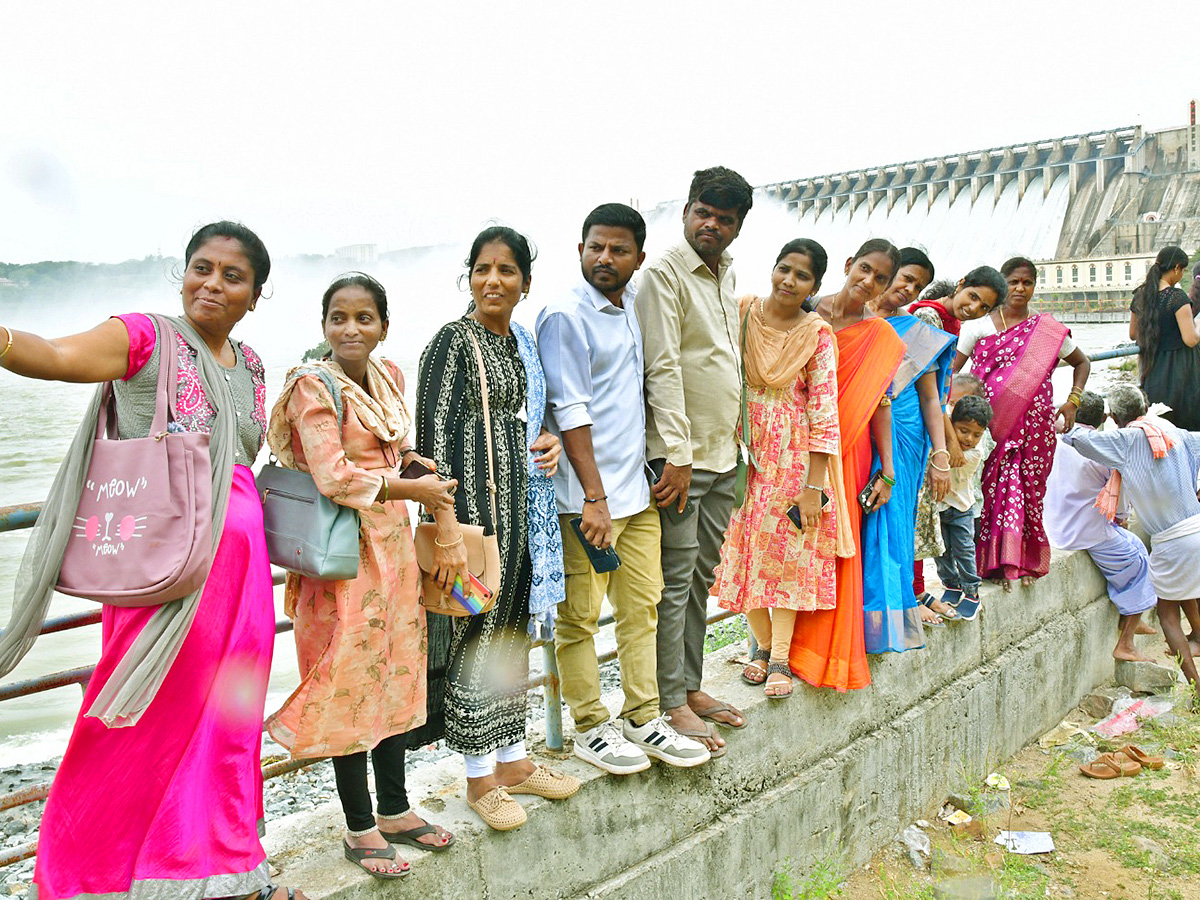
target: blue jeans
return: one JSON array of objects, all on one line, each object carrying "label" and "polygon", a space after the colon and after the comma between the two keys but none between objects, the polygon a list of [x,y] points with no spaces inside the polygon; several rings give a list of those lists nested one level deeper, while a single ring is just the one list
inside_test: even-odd
[{"label": "blue jeans", "polygon": [[972,599],[978,599],[980,582],[977,570],[973,512],[947,508],[939,513],[941,529],[946,550],[944,554],[935,559],[936,566],[939,578],[947,589],[958,589]]}]

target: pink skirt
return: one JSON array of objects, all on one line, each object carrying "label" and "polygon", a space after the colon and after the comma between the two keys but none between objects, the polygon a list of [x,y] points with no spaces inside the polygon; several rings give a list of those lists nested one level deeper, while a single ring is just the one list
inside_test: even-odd
[{"label": "pink skirt", "polygon": [[[274,635],[271,574],[264,537],[261,508],[250,469],[235,465],[224,532],[196,616],[179,655],[149,708],[134,727],[110,728],[81,712],[50,792],[40,829],[33,893],[34,900],[171,898],[181,900],[248,895],[268,884],[268,868],[258,834],[262,818],[261,727]],[[96,671],[83,697],[84,712],[154,610],[103,608],[103,649]]]}]

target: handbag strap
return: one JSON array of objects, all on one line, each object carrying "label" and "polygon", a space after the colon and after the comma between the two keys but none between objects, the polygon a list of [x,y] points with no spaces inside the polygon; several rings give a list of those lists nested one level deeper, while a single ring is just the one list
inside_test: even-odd
[{"label": "handbag strap", "polygon": [[747,305],[746,313],[742,318],[740,340],[741,353],[739,357],[741,390],[741,425],[742,439],[740,443],[745,449],[750,464],[758,468],[756,460],[750,446],[750,432],[748,410],[748,396],[745,363],[746,331],[750,312],[754,301]]},{"label": "handbag strap", "polygon": [[482,401],[488,473],[487,485],[493,529],[494,534],[498,526],[498,520],[496,510],[496,484],[493,463],[494,452],[489,402],[489,392],[484,361],[480,345],[472,325],[468,322],[467,331],[472,343],[479,373]]}]

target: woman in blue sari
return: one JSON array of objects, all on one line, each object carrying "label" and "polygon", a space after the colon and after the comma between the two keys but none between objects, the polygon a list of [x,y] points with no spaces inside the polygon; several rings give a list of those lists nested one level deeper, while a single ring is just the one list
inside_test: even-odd
[{"label": "woman in blue sari", "polygon": [[[934,279],[934,267],[924,252],[912,247],[901,249],[900,267],[886,293],[874,305],[875,314],[887,319],[906,345],[905,355],[887,395],[891,398],[893,464],[896,479],[889,502],[864,517],[862,536],[865,640],[867,653],[898,652],[923,647],[922,611],[913,593],[912,582],[917,494],[924,480],[931,451],[945,457],[945,435],[942,405],[955,349],[955,337],[902,310]],[[947,465],[944,473],[939,466],[930,470],[933,492],[944,495],[949,482]],[[873,462],[873,470],[879,466],[877,457]]]}]

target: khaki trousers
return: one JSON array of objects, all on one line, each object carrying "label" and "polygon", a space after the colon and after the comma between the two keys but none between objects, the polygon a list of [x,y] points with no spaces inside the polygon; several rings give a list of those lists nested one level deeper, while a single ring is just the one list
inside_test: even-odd
[{"label": "khaki trousers", "polygon": [[657,609],[662,590],[661,557],[661,530],[659,514],[653,504],[641,513],[613,521],[613,545],[622,563],[614,572],[599,574],[593,569],[578,537],[569,522],[575,515],[560,515],[564,550],[565,600],[559,604],[555,632],[556,653],[563,695],[571,711],[578,733],[594,728],[611,718],[602,701],[595,641],[602,604],[606,592],[614,613],[618,660],[625,699],[620,716],[638,727],[659,715],[656,663]]}]

